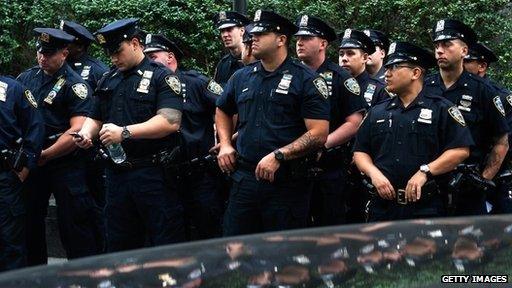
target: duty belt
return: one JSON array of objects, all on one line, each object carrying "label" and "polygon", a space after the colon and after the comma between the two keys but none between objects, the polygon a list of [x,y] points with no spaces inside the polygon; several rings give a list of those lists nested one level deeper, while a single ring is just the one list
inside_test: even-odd
[{"label": "duty belt", "polygon": [[150,155],[152,156],[141,158],[129,158],[127,159],[123,162],[118,164],[114,163],[111,161],[107,162],[109,163],[108,167],[113,170],[126,171],[144,167],[158,166],[156,165],[160,164],[158,160],[153,156],[155,155]]}]

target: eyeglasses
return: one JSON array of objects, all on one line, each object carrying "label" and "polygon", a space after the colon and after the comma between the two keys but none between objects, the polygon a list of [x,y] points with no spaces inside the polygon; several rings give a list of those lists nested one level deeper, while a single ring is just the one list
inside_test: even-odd
[{"label": "eyeglasses", "polygon": [[412,69],[417,68],[412,66],[407,65],[393,64],[388,66],[387,67],[386,65],[385,70],[389,70],[394,71],[401,68],[407,68]]}]

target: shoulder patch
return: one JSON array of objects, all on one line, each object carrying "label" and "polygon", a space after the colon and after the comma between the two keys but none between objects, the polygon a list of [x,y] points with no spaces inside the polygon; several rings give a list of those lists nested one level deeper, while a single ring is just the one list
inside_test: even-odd
[{"label": "shoulder patch", "polygon": [[344,85],[349,91],[358,96],[360,95],[360,87],[355,78],[351,77],[346,80],[345,79]]},{"label": "shoulder patch", "polygon": [[328,99],[328,89],[327,85],[325,81],[322,77],[317,77],[317,78],[313,80],[313,82],[316,88],[325,99]]},{"label": "shoulder patch", "polygon": [[0,101],[4,101],[5,102],[6,100],[8,84],[0,81]]},{"label": "shoulder patch", "polygon": [[507,96],[506,95],[506,99],[510,106],[512,106],[512,94],[511,94]]},{"label": "shoulder patch", "polygon": [[461,125],[464,126],[466,126],[466,124],[463,116],[459,109],[455,106],[453,106],[448,109],[448,111],[449,115],[457,122]]},{"label": "shoulder patch", "polygon": [[181,83],[177,76],[173,75],[168,75],[165,79],[165,80],[168,85],[173,91],[174,93],[179,95],[181,92]]},{"label": "shoulder patch", "polygon": [[72,89],[75,94],[81,99],[85,99],[87,97],[88,93],[88,87],[83,83],[77,83],[73,85],[72,84]]},{"label": "shoulder patch", "polygon": [[212,79],[212,80],[209,81],[207,88],[207,90],[214,94],[219,95],[221,95],[223,91],[223,90],[222,86]]},{"label": "shoulder patch", "polygon": [[37,102],[34,97],[30,90],[25,90],[24,93],[25,98],[26,98],[30,105],[34,107],[35,108],[39,107],[38,106]]},{"label": "shoulder patch", "polygon": [[493,98],[493,102],[498,111],[504,116],[506,115],[506,113],[500,97],[501,96],[496,96]]}]

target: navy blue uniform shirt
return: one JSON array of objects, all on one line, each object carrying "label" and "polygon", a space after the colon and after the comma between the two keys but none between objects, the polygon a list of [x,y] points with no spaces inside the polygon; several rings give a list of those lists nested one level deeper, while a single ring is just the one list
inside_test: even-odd
[{"label": "navy blue uniform shirt", "polygon": [[37,66],[30,69],[19,75],[18,80],[28,88],[33,94],[37,102],[40,111],[46,124],[45,137],[55,135],[67,131],[70,127],[70,118],[77,116],[87,116],[91,108],[92,101],[91,96],[92,91],[85,82],[78,74],[74,72],[68,64],[64,63],[62,67],[52,76],[47,75]]},{"label": "navy blue uniform shirt", "polygon": [[82,77],[82,79],[86,81],[94,92],[95,88],[96,89],[98,81],[102,78],[103,74],[104,74],[110,70],[104,63],[97,59],[92,57],[85,53],[79,60],[73,61],[68,61],[68,63],[73,70]]},{"label": "navy blue uniform shirt", "polygon": [[461,112],[471,132],[475,145],[471,151],[471,156],[465,161],[469,163],[484,164],[484,159],[490,151],[497,138],[507,133],[509,129],[505,117],[505,111],[500,96],[479,77],[464,71],[459,78],[450,88],[446,89],[442,80],[440,74],[433,74],[426,78],[424,89],[430,94],[440,95],[449,100],[457,106]]},{"label": "navy blue uniform shirt", "polygon": [[368,105],[372,106],[380,102],[389,98],[390,97],[388,93],[385,89],[385,84],[378,80],[373,78],[369,75],[367,71],[365,71],[359,75],[355,78],[359,84],[361,90],[361,94],[366,101]]},{"label": "navy blue uniform shirt", "polygon": [[[182,111],[181,84],[177,76],[173,75],[171,71],[163,66],[144,57],[143,61],[128,71],[120,71],[116,68],[107,73],[100,81],[94,95],[94,105],[89,117],[104,123],[112,123],[119,126],[125,126],[145,122],[155,116],[160,108],[170,108]],[[160,139],[126,139],[121,143],[128,157],[133,158],[138,158],[152,155],[165,148],[171,146],[170,136]]]},{"label": "navy blue uniform shirt", "polygon": [[245,67],[241,60],[241,54],[238,58],[229,53],[221,59],[217,65],[214,77],[214,80],[218,83],[223,87],[224,87],[232,75],[239,69]]},{"label": "navy blue uniform shirt", "polygon": [[363,111],[367,108],[367,104],[361,94],[359,85],[355,79],[345,70],[330,60],[325,60],[323,64],[316,71],[325,79],[329,90],[330,106],[330,127],[329,132],[331,133],[346,122],[345,118],[356,112]]},{"label": "navy blue uniform shirt", "polygon": [[17,81],[9,77],[0,76],[0,124],[0,150],[7,149],[17,150],[19,146],[17,142],[19,138],[23,139],[21,143],[28,156],[28,169],[36,167],[37,160],[42,149],[44,137],[44,124],[37,108],[37,104],[35,99],[30,91],[24,87]]},{"label": "navy blue uniform shirt", "polygon": [[210,148],[214,146],[214,132],[213,128],[215,109],[215,102],[222,92],[222,87],[213,80],[208,79],[207,77],[193,70],[185,71],[177,70],[177,74],[180,79],[182,87],[181,95],[183,98],[183,111],[180,130],[183,136],[188,159],[192,159],[196,157],[201,157],[207,155]]},{"label": "navy blue uniform shirt", "polygon": [[221,97],[217,101],[217,107],[229,115],[238,114],[238,129],[237,150],[240,156],[247,161],[257,163],[265,156],[275,150],[291,143],[307,131],[304,119],[316,119],[329,120],[330,107],[328,97],[328,89],[324,79],[313,71],[297,61],[287,58],[274,72],[265,71],[260,61],[237,71],[228,82]]},{"label": "navy blue uniform shirt", "polygon": [[408,180],[418,171],[420,166],[429,163],[437,158],[446,150],[461,147],[469,147],[474,143],[459,110],[449,101],[439,96],[435,96],[423,89],[417,97],[408,107],[404,108],[398,96],[375,105],[369,111],[357,133],[354,151],[367,153],[372,159],[375,166],[388,178],[395,189],[405,189]]}]

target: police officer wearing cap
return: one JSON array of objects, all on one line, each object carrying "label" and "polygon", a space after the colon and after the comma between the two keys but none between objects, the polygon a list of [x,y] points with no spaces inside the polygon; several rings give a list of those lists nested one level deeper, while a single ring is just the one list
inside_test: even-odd
[{"label": "police officer wearing cap", "polygon": [[348,143],[356,133],[367,105],[360,95],[360,87],[356,80],[345,70],[327,58],[326,54],[329,43],[336,40],[336,34],[333,28],[319,18],[309,15],[302,15],[297,19],[296,24],[300,29],[294,34],[297,38],[296,51],[298,57],[302,62],[322,76],[326,81],[329,93],[330,103],[330,116],[329,135],[325,144],[318,164],[323,171],[323,175],[316,180],[313,186],[312,199],[312,217],[316,225],[320,226],[329,225],[336,225],[345,223],[346,192],[344,188],[346,180],[345,174],[351,161],[352,154],[348,147]]},{"label": "police officer wearing cap", "polygon": [[[499,170],[509,147],[507,134],[509,130],[505,117],[505,111],[499,95],[479,77],[465,71],[463,65],[463,59],[467,55],[469,46],[477,41],[477,36],[471,28],[458,20],[444,19],[438,21],[433,28],[432,35],[439,72],[428,77],[425,81],[425,90],[429,93],[440,95],[454,103],[460,110],[471,132],[475,145],[471,150],[471,154],[464,164],[476,164],[481,177],[485,180],[492,180]],[[485,192],[466,181],[456,194],[455,208],[455,215],[477,215],[486,213],[485,198]]]},{"label": "police officer wearing cap", "polygon": [[160,34],[147,34],[144,53],[153,61],[161,63],[177,74],[181,81],[181,94],[183,101],[183,111],[180,131],[184,142],[181,148],[184,150],[183,169],[179,169],[178,188],[185,210],[188,238],[203,239],[221,236],[221,204],[217,194],[217,182],[215,173],[205,167],[195,167],[191,161],[200,161],[209,154],[209,150],[214,144],[214,132],[213,127],[215,108],[215,102],[222,92],[222,87],[214,81],[194,70],[179,70],[179,64],[184,55],[181,49],[172,41]]},{"label": "police officer wearing cap", "polygon": [[26,208],[22,193],[23,184],[29,172],[37,166],[37,159],[43,146],[44,124],[37,108],[37,104],[31,92],[17,81],[10,77],[0,75],[0,118],[2,122],[0,137],[1,164],[0,175],[0,192],[3,199],[0,203],[0,240],[2,244],[0,248],[0,271],[4,271],[24,267],[26,263],[26,231],[25,220]]},{"label": "police officer wearing cap", "polygon": [[[396,42],[390,45],[388,57],[385,64],[387,89],[398,96],[372,107],[366,116],[357,134],[354,150],[354,160],[360,171],[369,177],[376,191],[369,204],[369,221],[376,221],[441,216],[445,214],[444,203],[435,183],[429,181],[435,177],[451,171],[469,155],[469,148],[473,143],[470,133],[460,112],[454,104],[440,96],[423,88],[423,79],[427,69],[435,66],[435,59],[427,50],[406,42]],[[430,183],[433,188],[427,188],[426,182]]]},{"label": "police officer wearing cap", "polygon": [[365,29],[363,32],[372,40],[375,46],[375,52],[368,56],[368,60],[366,64],[366,69],[370,75],[372,77],[381,81],[384,81],[385,70],[383,66],[384,59],[386,56],[386,52],[390,44],[390,41],[387,35],[381,31],[377,30],[369,29]]},{"label": "police officer wearing cap", "polygon": [[115,67],[102,78],[95,93],[94,104],[91,112],[75,141],[82,148],[92,147],[92,139],[97,138],[108,148],[112,149],[112,144],[121,144],[126,156],[126,160],[108,161],[106,172],[107,189],[105,206],[107,238],[107,251],[118,251],[143,247],[145,243],[152,246],[184,241],[184,234],[182,213],[183,209],[177,198],[176,191],[168,189],[163,169],[156,155],[174,148],[170,134],[175,133],[180,127],[182,104],[181,84],[178,78],[162,65],[145,57],[138,36],[138,19],[129,18],[112,22],[96,32],[96,39],[108,54]]},{"label": "police officer wearing cap", "polygon": [[340,46],[339,47],[339,65],[350,73],[357,81],[360,87],[362,95],[369,105],[373,105],[379,102],[388,99],[389,95],[385,89],[385,84],[379,80],[372,78],[366,70],[366,64],[369,58],[376,50],[373,41],[364,33],[360,31],[351,29],[346,29],[342,37]]},{"label": "police officer wearing cap", "polygon": [[60,29],[46,28],[35,28],[38,67],[31,68],[19,75],[18,80],[29,88],[34,95],[35,103],[41,111],[46,128],[44,145],[38,163],[38,167],[31,172],[26,182],[27,200],[27,233],[28,265],[35,265],[47,263],[47,253],[45,223],[49,198],[52,192],[57,202],[57,214],[59,225],[59,233],[68,258],[74,258],[93,255],[100,251],[100,245],[96,240],[98,228],[94,216],[95,203],[87,187],[84,155],[77,150],[69,133],[79,131],[91,106],[91,90],[86,83],[65,61],[68,54],[67,47],[75,38]]},{"label": "police officer wearing cap", "polygon": [[104,63],[97,59],[92,57],[87,53],[90,46],[95,40],[94,36],[83,26],[75,22],[62,20],[60,25],[60,29],[75,37],[74,41],[68,46],[69,54],[67,58],[68,63],[74,71],[80,75],[89,85],[93,92],[97,85],[97,83],[101,78],[109,69]]},{"label": "police officer wearing cap", "polygon": [[241,60],[244,65],[248,65],[257,61],[257,60],[252,53],[252,47],[251,49],[252,43],[252,35],[248,32],[253,29],[251,24],[250,24],[245,27],[243,38],[243,40],[244,48],[241,55]]},{"label": "police officer wearing cap", "polygon": [[224,56],[219,62],[216,67],[214,78],[214,80],[222,86],[225,86],[227,82],[234,73],[236,71],[245,65],[241,62],[241,54],[244,46],[242,42],[245,29],[244,27],[251,21],[247,17],[237,12],[231,11],[221,11],[215,15],[214,22],[220,33],[221,39],[225,48],[229,49],[229,53]]},{"label": "police officer wearing cap", "polygon": [[[250,32],[253,37],[252,49],[254,55],[259,61],[236,72],[227,84],[222,95],[217,101],[216,123],[221,144],[218,160],[221,170],[230,173],[233,180],[228,206],[224,218],[224,235],[234,235],[306,227],[309,209],[310,190],[308,183],[301,171],[304,156],[324,146],[328,134],[329,106],[329,92],[324,79],[302,64],[296,62],[288,56],[288,47],[291,36],[299,30],[292,22],[278,14],[270,11],[257,10],[254,19],[254,27]],[[238,113],[238,129],[237,150],[232,145],[231,138],[234,128],[230,117]]]},{"label": "police officer wearing cap", "polygon": [[[479,43],[473,43],[469,48],[469,52],[464,59],[464,69],[470,73],[480,77],[489,85],[494,88],[497,93],[501,96],[501,100],[505,109],[507,122],[510,128],[512,124],[512,92],[490,79],[487,74],[490,64],[498,61],[498,58],[490,48],[483,44]],[[506,176],[512,169],[510,161],[511,157],[509,148],[509,151],[500,170],[497,175],[498,175],[496,192],[488,198],[492,205],[492,214],[505,213],[512,213],[512,189],[510,188],[512,185],[510,177]],[[509,132],[509,144],[511,140],[511,135]]]}]

